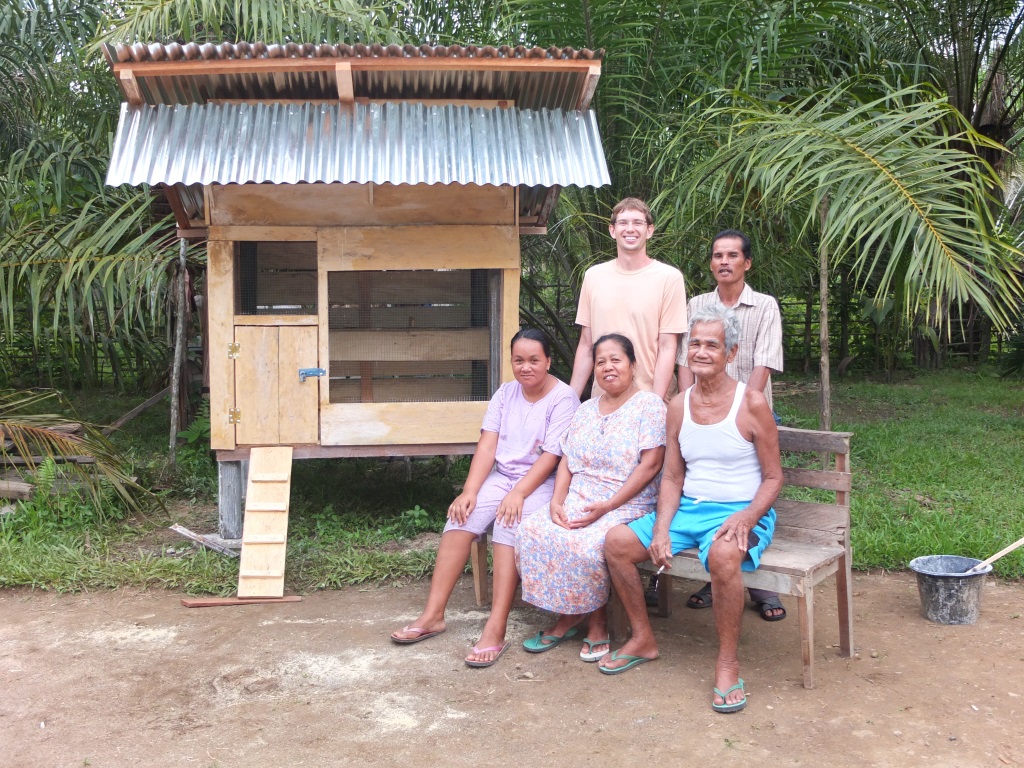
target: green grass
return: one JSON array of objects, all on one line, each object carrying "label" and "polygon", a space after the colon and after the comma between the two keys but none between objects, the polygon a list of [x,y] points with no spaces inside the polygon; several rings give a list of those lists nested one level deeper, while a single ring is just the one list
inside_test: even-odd
[{"label": "green grass", "polygon": [[[901,569],[918,555],[953,554],[984,558],[1024,535],[1024,495],[1019,491],[1024,464],[1024,383],[983,373],[952,371],[907,376],[893,384],[843,379],[836,383],[833,404],[834,429],[853,431],[852,532],[855,568]],[[215,530],[215,467],[207,451],[188,446],[176,475],[166,470],[167,410],[159,405],[115,436],[120,446],[132,456],[140,477],[163,489],[169,509],[104,525],[82,503],[42,498],[0,518],[0,586],[24,586],[64,591],[125,587],[161,587],[191,594],[232,595],[237,587],[238,560],[197,548],[165,530],[174,521],[203,532]],[[413,461],[411,480],[402,461],[359,460],[301,461],[294,464],[287,567],[287,590],[297,592],[371,582],[419,578],[432,572],[434,550],[407,547],[409,540],[424,531],[440,532],[454,486],[464,479],[469,461],[459,460],[446,478],[442,461]],[[787,425],[815,428],[817,395],[777,397],[776,407]],[[76,404],[84,419],[109,422],[132,407],[133,401],[93,396]],[[1024,552],[1018,551],[996,563],[996,573],[1005,578],[1024,579]]]},{"label": "green grass", "polygon": [[[858,568],[901,569],[919,555],[952,554],[984,559],[1024,535],[1024,495],[1021,490],[1024,467],[1024,384],[987,374],[967,371],[949,371],[912,376],[893,384],[843,381],[836,389],[833,404],[833,429],[855,432],[852,443],[853,490],[851,504],[854,565]],[[1016,579],[1024,577],[1024,552],[1017,550],[995,564],[998,575]],[[807,397],[796,410],[801,426],[814,427],[815,403]]]}]

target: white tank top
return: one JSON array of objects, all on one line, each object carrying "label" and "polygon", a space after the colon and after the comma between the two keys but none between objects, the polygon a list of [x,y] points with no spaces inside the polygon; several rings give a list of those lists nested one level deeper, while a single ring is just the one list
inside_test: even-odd
[{"label": "white tank top", "polygon": [[680,452],[685,462],[683,494],[691,498],[724,502],[751,501],[762,481],[761,468],[754,445],[741,435],[736,424],[737,415],[745,393],[745,385],[738,382],[732,407],[725,419],[715,424],[697,424],[691,418],[689,404],[693,386],[684,393],[684,417],[679,435]]}]

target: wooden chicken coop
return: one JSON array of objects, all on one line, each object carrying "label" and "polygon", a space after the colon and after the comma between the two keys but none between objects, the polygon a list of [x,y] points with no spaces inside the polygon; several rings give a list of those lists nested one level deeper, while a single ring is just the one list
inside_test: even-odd
[{"label": "wooden chicken coop", "polygon": [[488,400],[499,384],[511,379],[507,348],[519,326],[520,235],[544,233],[562,185],[597,186],[610,182],[594,114],[588,108],[600,74],[600,52],[556,48],[224,44],[112,45],[104,49],[125,96],[107,179],[108,183],[160,186],[174,211],[180,237],[207,241],[208,360],[212,446],[220,467],[221,536],[238,537],[241,525],[241,464],[255,446],[291,446],[294,458],[455,454],[473,452]]}]

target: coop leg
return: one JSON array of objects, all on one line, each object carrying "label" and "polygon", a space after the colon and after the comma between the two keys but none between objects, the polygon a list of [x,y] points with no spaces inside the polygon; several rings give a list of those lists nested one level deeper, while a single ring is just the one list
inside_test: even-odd
[{"label": "coop leg", "polygon": [[218,461],[218,475],[219,493],[218,497],[219,519],[219,535],[225,539],[240,539],[242,535],[243,519],[243,476],[242,461]]}]

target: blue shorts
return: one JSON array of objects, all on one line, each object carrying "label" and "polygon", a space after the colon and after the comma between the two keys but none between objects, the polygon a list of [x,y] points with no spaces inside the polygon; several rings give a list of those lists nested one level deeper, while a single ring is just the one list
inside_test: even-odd
[{"label": "blue shorts", "polygon": [[[707,571],[707,555],[714,535],[728,517],[748,506],[749,502],[717,502],[705,500],[696,500],[683,495],[679,508],[673,518],[669,533],[673,555],[687,548],[697,548],[699,558]],[[753,571],[758,567],[762,553],[771,543],[774,533],[776,513],[773,507],[751,529],[751,539],[748,543],[747,558],[741,563],[741,571]],[[653,538],[655,513],[650,513],[628,524],[644,546],[649,547]]]}]

